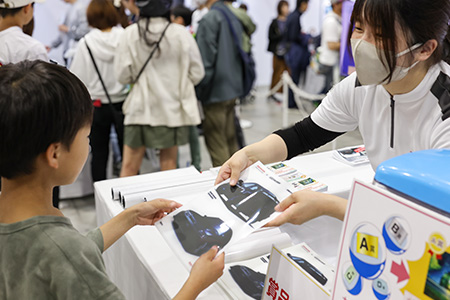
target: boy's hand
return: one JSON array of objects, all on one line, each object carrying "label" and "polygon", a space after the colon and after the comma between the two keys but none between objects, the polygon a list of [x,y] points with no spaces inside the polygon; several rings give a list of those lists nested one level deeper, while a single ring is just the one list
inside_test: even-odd
[{"label": "boy's hand", "polygon": [[218,247],[214,245],[209,251],[205,253],[197,260],[193,266],[189,277],[177,295],[172,300],[192,300],[196,299],[201,292],[208,287],[213,283],[223,274],[224,264],[224,253],[215,258],[218,251]]},{"label": "boy's hand", "polygon": [[169,213],[182,206],[182,205],[174,201],[162,199],[156,199],[151,201],[143,203],[138,204],[131,207],[130,209],[134,210],[135,225],[153,225]]},{"label": "boy's hand", "polygon": [[192,287],[196,288],[199,292],[204,290],[222,276],[224,267],[224,261],[225,253],[223,253],[217,257],[216,256],[219,250],[217,246],[213,246],[209,251],[205,253],[195,262],[193,266],[189,277],[187,283],[192,284]]}]

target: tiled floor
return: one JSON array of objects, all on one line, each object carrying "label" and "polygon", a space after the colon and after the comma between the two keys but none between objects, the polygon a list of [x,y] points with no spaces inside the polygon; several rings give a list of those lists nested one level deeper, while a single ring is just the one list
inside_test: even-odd
[{"label": "tiled floor", "polygon": [[[268,101],[266,97],[264,96],[266,89],[261,89],[256,92],[256,99],[251,103],[240,106],[240,116],[242,120],[246,120],[251,122],[251,126],[244,129],[244,133],[247,144],[253,143],[260,140],[272,132],[280,128],[282,124],[282,110],[281,106],[273,101]],[[96,227],[95,203],[92,195],[76,199],[62,199],[60,205],[61,211],[72,220],[73,224],[80,232],[84,233]],[[362,140],[358,131],[354,131],[345,134],[336,139],[336,145],[337,148],[353,145],[362,144]],[[202,170],[208,170],[211,166],[211,162],[202,136],[200,139],[202,159]],[[189,165],[190,157],[188,145],[180,148],[179,164],[182,167]],[[297,110],[290,110],[288,114],[289,124],[293,124],[304,116]],[[142,169],[143,173],[149,172],[155,169],[155,162],[145,161]],[[328,143],[313,152],[327,151],[332,149],[331,143]]]}]

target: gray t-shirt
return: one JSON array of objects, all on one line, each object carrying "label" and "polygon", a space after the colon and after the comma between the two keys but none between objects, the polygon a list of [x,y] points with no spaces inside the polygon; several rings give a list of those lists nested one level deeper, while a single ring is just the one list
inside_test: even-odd
[{"label": "gray t-shirt", "polygon": [[0,224],[0,299],[32,299],[36,300],[45,299],[126,299],[115,285],[111,282],[106,273],[104,263],[101,255],[103,250],[103,238],[100,229],[95,229],[86,236],[81,235],[72,225],[68,218],[55,216],[38,216],[23,221],[11,224]]}]

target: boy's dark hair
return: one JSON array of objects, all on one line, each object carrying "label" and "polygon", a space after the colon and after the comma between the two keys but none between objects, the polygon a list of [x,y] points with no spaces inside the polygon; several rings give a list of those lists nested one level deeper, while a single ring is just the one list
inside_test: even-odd
[{"label": "boy's dark hair", "polygon": [[[9,16],[13,16],[20,12],[23,7],[18,7],[20,8],[11,8],[13,9],[7,8],[0,8],[0,17],[4,17],[2,18]],[[0,0],[0,4],[2,1]]]},{"label": "boy's dark hair", "polygon": [[193,12],[188,8],[183,5],[179,5],[171,9],[171,16],[172,14],[175,18],[177,17],[181,17],[184,21],[184,25],[186,26],[190,26],[192,22],[192,16]]},{"label": "boy's dark hair", "polygon": [[86,13],[88,24],[92,27],[102,30],[116,26],[119,22],[119,16],[117,11],[113,4],[110,0],[92,0],[87,8]]},{"label": "boy's dark hair", "polygon": [[77,133],[83,126],[91,124],[93,112],[92,102],[88,91],[81,81],[64,67],[41,61],[25,61],[15,64],[10,64],[0,67],[0,135],[1,139],[0,148],[0,176],[10,179],[32,173],[34,169],[34,163],[37,156],[45,152],[51,143],[60,142],[69,150],[72,143]]},{"label": "boy's dark hair", "polygon": [[394,1],[390,0],[356,0],[351,18],[351,25],[349,29],[348,44],[350,45],[351,34],[356,22],[361,22],[366,26],[376,29],[374,35],[378,37],[376,42],[380,58],[382,50],[386,55],[386,63],[390,73],[386,79],[390,80],[397,63],[397,59],[395,54],[406,49],[397,49],[397,40],[395,28],[398,23],[406,39],[407,44],[410,48],[415,44],[420,43],[424,43],[430,40],[435,39],[438,43],[437,48],[432,55],[429,60],[430,65],[436,64],[442,60],[450,62],[449,18],[450,18],[450,0],[398,0]]}]

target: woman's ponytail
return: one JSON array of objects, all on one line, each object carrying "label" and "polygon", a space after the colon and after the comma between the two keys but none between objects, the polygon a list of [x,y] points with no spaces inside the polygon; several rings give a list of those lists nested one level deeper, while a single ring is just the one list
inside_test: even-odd
[{"label": "woman's ponytail", "polygon": [[443,60],[450,64],[450,25],[449,25],[447,30],[447,34],[445,38],[444,37],[443,46]]}]

